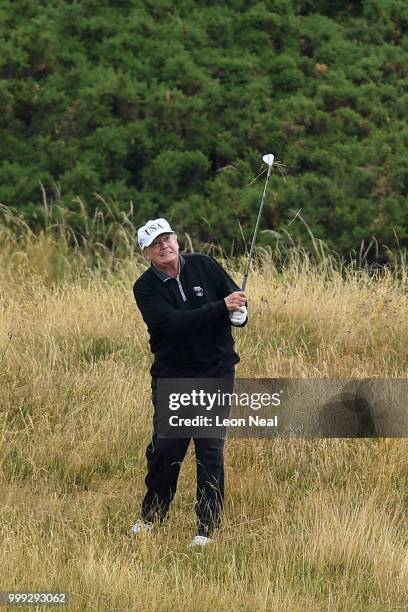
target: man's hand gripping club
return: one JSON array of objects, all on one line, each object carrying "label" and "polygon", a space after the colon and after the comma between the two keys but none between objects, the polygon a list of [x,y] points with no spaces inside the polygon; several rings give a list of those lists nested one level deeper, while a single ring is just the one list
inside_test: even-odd
[{"label": "man's hand gripping club", "polygon": [[237,291],[228,295],[224,299],[226,306],[230,313],[229,316],[230,320],[233,325],[242,325],[245,321],[247,317],[247,310],[246,305],[247,299],[245,293],[242,291]]}]

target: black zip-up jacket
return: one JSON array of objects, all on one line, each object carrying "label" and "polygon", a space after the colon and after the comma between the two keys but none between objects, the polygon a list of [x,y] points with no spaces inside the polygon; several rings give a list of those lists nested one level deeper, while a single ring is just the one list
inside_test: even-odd
[{"label": "black zip-up jacket", "polygon": [[203,371],[214,366],[232,366],[240,360],[235,350],[228,310],[223,299],[229,294],[240,289],[213,257],[200,254],[186,254],[180,257],[180,272],[177,278],[170,277],[152,266],[141,275],[134,285],[133,290],[137,305],[148,328],[151,350],[155,357],[151,370],[153,376],[173,376],[178,371]]}]

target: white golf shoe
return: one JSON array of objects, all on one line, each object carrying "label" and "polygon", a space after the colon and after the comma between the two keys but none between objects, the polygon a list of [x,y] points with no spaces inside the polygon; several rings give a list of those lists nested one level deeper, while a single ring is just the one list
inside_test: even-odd
[{"label": "white golf shoe", "polygon": [[196,535],[191,543],[190,542],[189,548],[199,547],[203,547],[208,545],[208,544],[212,543],[212,539],[208,537],[200,535]]},{"label": "white golf shoe", "polygon": [[144,534],[151,533],[154,527],[153,524],[145,523],[141,521],[137,521],[130,529],[128,533],[131,535]]}]

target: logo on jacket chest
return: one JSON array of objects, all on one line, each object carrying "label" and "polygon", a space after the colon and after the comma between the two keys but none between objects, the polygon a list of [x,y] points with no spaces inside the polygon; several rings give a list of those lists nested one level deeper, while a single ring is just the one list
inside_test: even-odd
[{"label": "logo on jacket chest", "polygon": [[194,292],[197,297],[202,297],[203,295],[203,288],[200,286],[196,286],[192,288]]}]

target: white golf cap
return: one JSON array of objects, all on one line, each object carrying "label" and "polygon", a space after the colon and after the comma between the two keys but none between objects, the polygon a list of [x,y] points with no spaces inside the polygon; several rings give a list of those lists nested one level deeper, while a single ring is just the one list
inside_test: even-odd
[{"label": "white golf cap", "polygon": [[162,218],[159,218],[154,220],[150,220],[143,226],[138,229],[138,242],[142,252],[144,248],[150,246],[157,236],[164,233],[174,233],[170,225],[166,219]]}]

